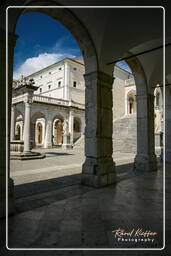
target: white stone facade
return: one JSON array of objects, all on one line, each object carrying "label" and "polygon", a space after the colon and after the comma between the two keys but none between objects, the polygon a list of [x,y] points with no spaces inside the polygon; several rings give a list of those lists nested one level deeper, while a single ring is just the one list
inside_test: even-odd
[{"label": "white stone facade", "polygon": [[[25,141],[28,134],[24,135],[24,125],[26,121],[25,113],[30,116],[30,121],[27,122],[30,124],[30,137],[29,135],[30,147],[27,146],[28,150],[35,147],[42,147],[47,148],[55,146],[62,146],[68,143],[68,147],[72,147],[77,140],[84,134],[85,124],[85,85],[84,76],[85,68],[81,58],[70,59],[69,57],[28,76],[21,81],[17,83],[17,81],[14,82],[14,91],[12,100],[13,106],[12,111],[15,112],[13,115],[11,134],[11,140],[16,140]],[[113,74],[114,78],[112,89],[113,101],[113,129],[117,131],[117,122],[114,121],[122,118],[127,116],[135,117],[136,111],[136,88],[133,75],[129,72],[117,66],[115,66]],[[35,89],[30,99],[30,103],[26,102],[27,95],[22,93],[17,89],[20,84],[29,81],[30,79],[34,80]],[[136,141],[136,128],[132,129],[130,124],[130,129],[135,131],[130,134],[129,144],[134,144],[134,150],[130,151],[136,151],[136,146],[134,141]],[[114,147],[114,151],[120,150],[122,142],[121,142],[120,138]],[[158,111],[156,115],[159,120],[159,99],[155,100],[155,106],[157,101],[157,106],[156,111]],[[65,131],[64,127],[67,121],[68,127],[67,138],[65,138]],[[127,127],[126,128],[123,121],[122,124],[122,130],[125,130],[125,135]],[[162,127],[157,120],[156,124],[158,129]],[[132,146],[127,148],[128,151]],[[137,126],[134,121],[134,126]],[[119,147],[116,146],[118,143]]]}]

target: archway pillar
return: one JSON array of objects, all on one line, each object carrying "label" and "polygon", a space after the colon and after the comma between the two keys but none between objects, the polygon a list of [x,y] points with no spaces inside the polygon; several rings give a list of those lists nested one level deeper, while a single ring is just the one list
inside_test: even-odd
[{"label": "archway pillar", "polygon": [[70,140],[70,144],[73,145],[73,141],[74,131],[74,119],[73,110],[70,110],[69,115],[69,126]]},{"label": "archway pillar", "polygon": [[154,96],[151,94],[141,95],[137,94],[136,99],[137,97],[137,154],[135,158],[134,165],[134,166],[136,170],[145,171],[153,171],[157,170],[157,164],[155,152],[154,139]]},{"label": "archway pillar", "polygon": [[167,86],[166,85],[165,92],[166,92],[165,95],[165,139],[166,137],[165,144],[165,159],[167,163],[171,163],[171,92],[169,87]]},{"label": "archway pillar", "polygon": [[86,91],[85,94],[85,118],[86,122],[85,133],[85,151],[86,159],[82,167],[82,175],[81,179],[83,184],[92,186],[96,187],[100,187],[115,183],[116,181],[115,164],[112,157],[112,128],[113,130],[112,121],[112,108],[113,104],[112,99],[112,91],[113,77],[106,74],[102,72],[92,72],[84,76],[85,78]]},{"label": "archway pillar", "polygon": [[[7,180],[6,171],[6,154],[8,154],[8,168],[7,172],[8,178],[8,214],[11,214],[15,212],[14,205],[14,185],[13,180],[10,176],[9,161],[10,157],[10,150],[7,153],[6,148],[6,136],[8,136],[8,148],[10,149],[10,140],[11,118],[11,114],[12,92],[12,87],[13,65],[13,56],[16,40],[18,36],[8,33],[8,42],[6,42],[6,31],[0,28],[1,37],[0,38],[0,57],[1,55],[0,62],[0,76],[1,86],[0,101],[1,105],[0,110],[0,146],[1,150],[0,157],[0,217],[4,217],[6,213],[6,178]],[[6,89],[8,89],[8,127],[6,127],[6,113],[5,109],[6,103]],[[8,81],[6,81],[6,43],[8,43]],[[7,134],[5,133],[7,128]],[[8,85],[8,88],[5,87]]]},{"label": "archway pillar", "polygon": [[30,145],[30,140],[31,124],[31,101],[30,103],[28,98],[27,101],[25,103],[25,113],[24,128],[24,154],[30,153],[31,152]]},{"label": "archway pillar", "polygon": [[52,122],[51,118],[48,118],[46,122],[45,137],[44,144],[44,148],[52,148]]}]

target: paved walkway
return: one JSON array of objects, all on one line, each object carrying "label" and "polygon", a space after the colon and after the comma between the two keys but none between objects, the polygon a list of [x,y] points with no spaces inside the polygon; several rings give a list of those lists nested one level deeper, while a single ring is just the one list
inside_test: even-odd
[{"label": "paved walkway", "polygon": [[[80,168],[85,156],[80,152],[68,151],[67,160],[63,161],[66,152],[62,152],[59,159],[58,150],[52,153],[48,152],[48,157],[42,160],[35,160],[28,162],[11,161],[11,170],[16,184],[16,207],[17,215],[9,217],[9,238],[8,245],[12,248],[86,248],[126,248],[130,247],[137,248],[158,248],[162,247],[163,229],[163,184],[162,182],[163,172],[161,167],[157,172],[145,173],[135,173],[132,169],[132,164],[133,156],[129,155],[115,156],[117,165],[118,181],[115,185],[98,189],[80,185]],[[118,241],[113,231],[119,228],[125,229],[125,231],[130,231],[134,229],[150,230],[157,233],[153,242],[151,241]],[[123,251],[113,254],[109,253],[104,255],[134,255],[131,253],[121,254]],[[91,255],[89,250],[86,252],[76,252],[76,255]],[[51,251],[44,255],[57,255]],[[71,255],[66,253],[62,252],[58,255]],[[165,255],[159,252],[155,252],[155,255]],[[168,180],[170,180],[171,176],[170,171],[168,175]],[[37,251],[37,255],[42,255],[42,253]],[[37,181],[31,182],[32,179],[37,179]],[[137,255],[146,255],[139,252]],[[48,170],[48,175],[45,171],[46,167]],[[168,233],[171,230],[168,226]],[[166,195],[170,198],[170,193]],[[57,165],[57,169],[53,166]],[[40,166],[39,161],[42,161]],[[66,167],[70,165],[71,168]]]},{"label": "paved walkway", "polygon": [[[81,180],[81,173],[82,165],[85,159],[83,151],[79,149],[69,150],[54,149],[44,150],[38,150],[46,154],[46,158],[42,159],[24,161],[18,160],[11,160],[11,176],[14,180],[15,188],[16,208],[17,212],[28,211],[26,210],[36,208],[42,205],[42,200],[49,201],[49,202],[56,201],[57,196],[64,199],[69,190],[71,190],[69,194],[72,195],[78,192],[82,191]],[[114,158],[116,162],[116,170],[118,174],[118,179],[121,179],[128,175],[131,175],[132,166],[134,155],[132,154],[115,154]],[[73,186],[77,186],[77,189],[73,188]]]}]

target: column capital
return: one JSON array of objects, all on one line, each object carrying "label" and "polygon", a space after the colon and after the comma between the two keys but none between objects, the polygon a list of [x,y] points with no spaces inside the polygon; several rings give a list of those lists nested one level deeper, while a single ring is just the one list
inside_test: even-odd
[{"label": "column capital", "polygon": [[16,105],[14,104],[12,104],[11,107],[13,110],[16,109]]},{"label": "column capital", "polygon": [[27,107],[31,106],[31,105],[33,101],[31,98],[28,97],[24,99],[24,102]]}]

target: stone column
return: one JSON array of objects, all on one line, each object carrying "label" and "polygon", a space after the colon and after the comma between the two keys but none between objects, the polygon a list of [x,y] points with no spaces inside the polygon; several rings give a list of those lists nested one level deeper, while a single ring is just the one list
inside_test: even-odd
[{"label": "stone column", "polygon": [[31,149],[30,148],[30,139],[31,123],[31,103],[27,102],[25,102],[25,113],[24,128],[24,154],[30,153]]},{"label": "stone column", "polygon": [[134,165],[135,169],[143,171],[152,171],[157,170],[157,164],[155,152],[154,135],[154,96],[150,94],[142,95],[137,94],[137,147],[137,154],[135,158]]},{"label": "stone column", "polygon": [[44,144],[44,148],[52,148],[52,120],[50,119],[48,119],[46,123],[45,138]]},{"label": "stone column", "polygon": [[167,86],[166,85],[165,92],[165,159],[167,163],[171,163],[171,91],[169,87]]},{"label": "stone column", "polygon": [[73,141],[74,131],[74,121],[73,110],[70,110],[69,115],[69,126],[70,140],[70,144],[73,145]]},{"label": "stone column", "polygon": [[112,109],[112,91],[113,77],[101,72],[94,72],[85,75],[85,83],[86,87],[85,94],[85,117],[86,121],[85,134],[85,151],[86,159],[83,165],[82,170],[82,184],[88,185],[96,187],[100,187],[108,185],[116,182],[115,165],[112,158],[112,135],[113,129],[112,122],[113,118]]},{"label": "stone column", "polygon": [[15,140],[15,120],[16,116],[15,109],[15,105],[12,105],[11,110],[11,141],[14,140]]},{"label": "stone column", "polygon": [[[4,217],[6,212],[6,203],[5,205],[6,199],[6,168],[8,168],[8,183],[7,181],[8,189],[8,214],[14,213],[14,186],[13,181],[10,177],[9,166],[10,168],[9,160],[10,150],[6,151],[6,135],[8,138],[8,149],[10,149],[10,138],[11,114],[12,92],[12,86],[13,64],[13,53],[17,36],[9,33],[8,38],[8,79],[7,83],[8,85],[8,122],[8,127],[6,127],[6,113],[5,109],[6,103],[6,51],[6,31],[0,28],[0,35],[1,33],[0,42],[0,57],[1,55],[0,62],[0,81],[1,85],[0,102],[0,146],[1,150],[0,157],[0,217]],[[8,167],[6,160],[6,153],[8,156]]]}]

